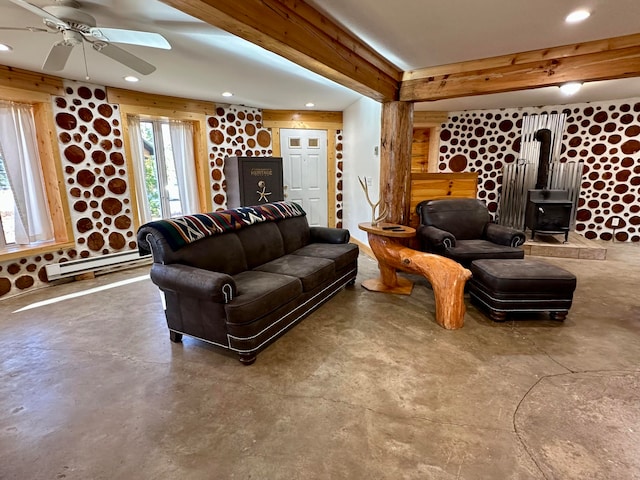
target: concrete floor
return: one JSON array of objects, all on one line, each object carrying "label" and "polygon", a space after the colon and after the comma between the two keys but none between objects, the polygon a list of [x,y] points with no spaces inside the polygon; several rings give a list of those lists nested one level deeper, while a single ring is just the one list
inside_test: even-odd
[{"label": "concrete floor", "polygon": [[[255,364],[245,368],[234,357],[196,340],[186,339],[182,345],[170,343],[157,289],[145,276],[146,267],[41,290],[0,302],[0,478],[5,479],[473,479],[640,479],[640,244],[608,244],[607,260],[544,259],[577,274],[578,283],[573,306],[565,323],[550,322],[543,314],[496,325],[468,302],[464,328],[449,332],[435,324],[433,292],[419,276],[411,297],[367,292],[359,283],[377,274],[376,262],[361,255],[359,280],[260,354]],[[98,291],[89,290],[127,279],[133,283]],[[86,295],[72,299],[63,296],[82,290]],[[36,302],[57,298],[59,302],[43,305]]]}]

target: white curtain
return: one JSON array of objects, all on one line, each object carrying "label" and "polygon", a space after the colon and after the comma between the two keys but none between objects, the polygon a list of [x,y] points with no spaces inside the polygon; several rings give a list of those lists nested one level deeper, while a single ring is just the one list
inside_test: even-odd
[{"label": "white curtain", "polygon": [[148,198],[148,194],[145,183],[144,152],[144,147],[140,127],[140,118],[129,115],[128,120],[130,144],[132,158],[132,162],[134,166],[134,173],[136,189],[138,197],[138,212],[140,224],[149,223],[152,219]]},{"label": "white curtain", "polygon": [[178,121],[170,121],[169,124],[173,155],[175,163],[178,186],[183,214],[191,214],[199,212],[199,204],[197,190],[197,181],[194,161],[193,132],[193,127],[191,123]]},{"label": "white curtain", "polygon": [[54,239],[53,232],[38,151],[35,125],[31,106],[4,102],[0,102],[0,144],[7,174],[16,205],[15,220],[15,236],[17,244],[24,245],[39,241],[48,241]]}]

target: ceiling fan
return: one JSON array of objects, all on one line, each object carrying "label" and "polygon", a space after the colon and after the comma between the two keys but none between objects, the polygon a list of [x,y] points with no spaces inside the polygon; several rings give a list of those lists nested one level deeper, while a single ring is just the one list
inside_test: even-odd
[{"label": "ceiling fan", "polygon": [[146,76],[155,71],[156,67],[142,59],[112,44],[121,43],[163,49],[171,49],[170,43],[161,35],[156,33],[112,28],[97,27],[94,17],[80,10],[81,4],[74,0],[55,0],[55,4],[42,7],[37,6],[23,0],[9,0],[13,3],[41,17],[45,25],[49,30],[34,27],[18,28],[1,28],[8,30],[27,30],[33,32],[61,33],[63,39],[53,45],[43,65],[43,70],[58,71],[63,70],[74,47],[80,45],[84,46],[83,41],[89,42],[94,50]]}]

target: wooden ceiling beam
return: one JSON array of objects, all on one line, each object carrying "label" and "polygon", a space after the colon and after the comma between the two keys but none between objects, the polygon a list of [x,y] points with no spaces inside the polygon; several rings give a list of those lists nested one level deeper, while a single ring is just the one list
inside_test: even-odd
[{"label": "wooden ceiling beam", "polygon": [[400,101],[417,102],[429,101],[468,96],[507,92],[559,85],[571,81],[579,81],[583,82],[640,76],[640,33],[627,36],[533,51],[422,69],[405,73],[401,84]]},{"label": "wooden ceiling beam", "polygon": [[384,102],[397,100],[402,71],[352,34],[301,0],[161,0],[162,2],[286,58],[297,64],[375,100]]}]

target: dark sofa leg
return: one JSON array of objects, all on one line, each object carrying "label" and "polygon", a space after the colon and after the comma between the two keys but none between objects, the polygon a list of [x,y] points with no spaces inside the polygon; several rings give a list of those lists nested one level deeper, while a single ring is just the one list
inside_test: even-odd
[{"label": "dark sofa leg", "polygon": [[560,311],[554,312],[556,311],[552,312],[550,312],[550,317],[552,320],[563,321],[566,319],[567,313],[568,312]]},{"label": "dark sofa leg", "polygon": [[175,343],[181,343],[182,341],[182,334],[174,331],[172,330],[170,330],[170,340]]},{"label": "dark sofa leg", "polygon": [[240,354],[239,355],[239,360],[242,364],[246,366],[250,365],[254,363],[256,359],[256,355],[254,354],[250,354],[242,353]]},{"label": "dark sofa leg", "polygon": [[498,322],[502,322],[506,321],[506,312],[491,310],[490,313],[490,318],[495,321]]},{"label": "dark sofa leg", "polygon": [[354,286],[355,285],[356,279],[354,278],[350,280],[346,285],[350,287]]}]

